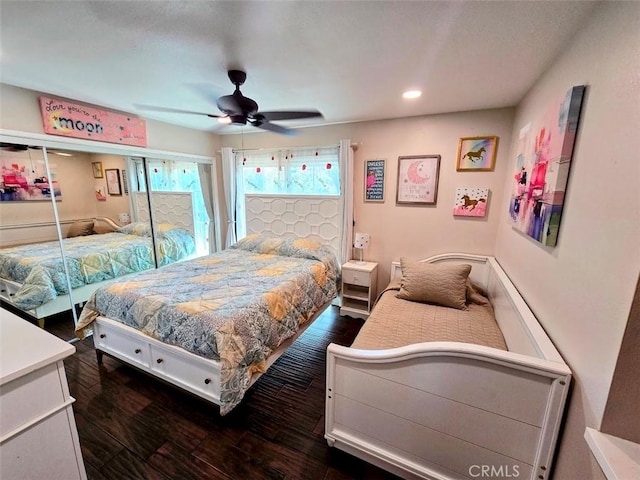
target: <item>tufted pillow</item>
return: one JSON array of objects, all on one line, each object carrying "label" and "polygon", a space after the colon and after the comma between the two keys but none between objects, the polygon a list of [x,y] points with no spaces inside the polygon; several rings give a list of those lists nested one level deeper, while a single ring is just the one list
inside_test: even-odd
[{"label": "tufted pillow", "polygon": [[67,236],[68,238],[80,236],[84,236],[93,234],[94,222],[92,221],[74,221],[71,225],[68,231]]},{"label": "tufted pillow", "polygon": [[402,257],[400,261],[402,271],[401,288],[396,297],[417,302],[430,303],[462,310],[466,310],[467,280],[472,266],[468,264],[455,265],[451,264],[435,264],[413,261]]}]

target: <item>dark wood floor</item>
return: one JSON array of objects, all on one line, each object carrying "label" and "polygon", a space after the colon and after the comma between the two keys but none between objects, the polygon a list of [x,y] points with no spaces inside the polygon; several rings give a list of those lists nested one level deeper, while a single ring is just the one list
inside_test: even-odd
[{"label": "dark wood floor", "polygon": [[[154,379],[114,359],[105,356],[103,365],[98,366],[91,338],[74,343],[78,352],[64,362],[70,390],[76,401],[73,406],[83,455],[89,479],[305,479],[392,479],[396,477],[338,450],[328,447],[323,437],[324,425],[325,353],[328,343],[351,344],[363,321],[340,316],[336,307],[330,307],[287,351],[247,393],[242,403],[226,416],[220,417],[217,407]],[[60,317],[47,321],[45,329],[65,340],[73,337],[73,321]]]}]

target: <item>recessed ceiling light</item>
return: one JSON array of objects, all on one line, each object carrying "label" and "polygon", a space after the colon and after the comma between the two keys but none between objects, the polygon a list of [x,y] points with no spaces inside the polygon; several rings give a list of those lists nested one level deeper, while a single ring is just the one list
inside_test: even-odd
[{"label": "recessed ceiling light", "polygon": [[403,98],[408,99],[412,99],[417,98],[421,96],[422,92],[417,90],[412,90],[403,93]]}]

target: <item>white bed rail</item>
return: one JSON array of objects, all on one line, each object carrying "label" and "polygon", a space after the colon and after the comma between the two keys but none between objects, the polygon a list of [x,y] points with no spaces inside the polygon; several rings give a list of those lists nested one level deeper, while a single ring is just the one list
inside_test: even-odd
[{"label": "white bed rail", "polygon": [[388,350],[362,350],[331,344],[327,351],[327,378],[325,434],[328,443],[406,478],[452,479],[475,478],[483,472],[493,473],[492,477],[514,477],[540,480],[548,478],[571,378],[571,372],[495,259],[474,255],[453,254],[434,257],[425,261],[472,263],[472,279],[486,289],[492,301],[510,351],[503,351],[483,346],[453,342],[434,342],[415,344]]}]

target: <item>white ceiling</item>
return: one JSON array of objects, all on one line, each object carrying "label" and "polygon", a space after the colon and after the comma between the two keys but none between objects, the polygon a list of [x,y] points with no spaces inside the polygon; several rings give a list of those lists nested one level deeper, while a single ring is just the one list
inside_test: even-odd
[{"label": "white ceiling", "polygon": [[[233,134],[240,127],[224,126],[205,116],[148,112],[134,107],[140,104],[218,114],[215,99],[234,90],[225,73],[229,67],[246,70],[248,77],[241,92],[257,101],[261,110],[319,109],[325,119],[281,122],[290,127],[383,119],[515,105],[565,47],[596,4],[583,1],[208,1],[142,1],[47,2],[0,1],[0,82],[192,128]],[[411,101],[401,99],[403,90],[422,89],[422,98]]]}]

